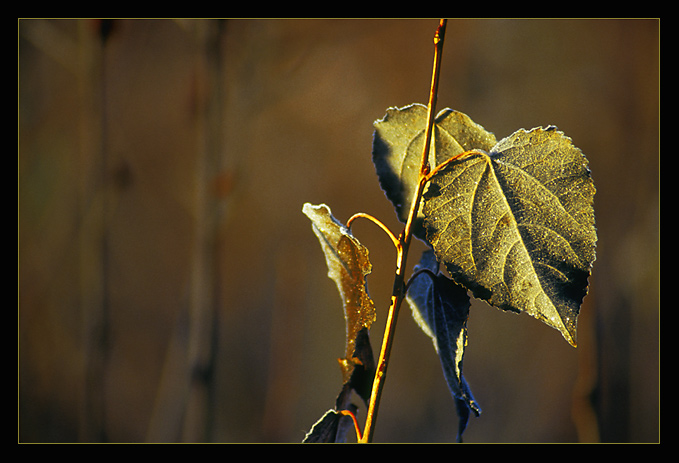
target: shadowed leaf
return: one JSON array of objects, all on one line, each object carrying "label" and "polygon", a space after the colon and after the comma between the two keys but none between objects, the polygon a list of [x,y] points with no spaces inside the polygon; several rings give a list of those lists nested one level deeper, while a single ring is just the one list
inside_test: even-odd
[{"label": "shadowed leaf", "polygon": [[414,273],[427,268],[432,274],[418,274],[409,286],[407,298],[414,318],[425,333],[431,337],[436,351],[439,356],[445,378],[455,402],[458,411],[459,421],[457,440],[461,442],[463,433],[466,428],[470,411],[478,416],[482,411],[474,399],[462,372],[464,352],[467,342],[467,321],[469,313],[470,301],[467,290],[438,272],[439,265],[432,250],[428,250],[423,253],[420,262],[414,267]]},{"label": "shadowed leaf", "polygon": [[473,152],[447,164],[432,178],[424,199],[423,209],[428,240],[454,280],[471,289],[474,295],[501,309],[527,313],[560,331],[569,343],[576,345],[576,322],[581,302],[587,291],[587,280],[595,257],[596,231],[594,225],[593,197],[595,190],[586,159],[564,134],[551,127],[520,130],[499,142],[488,154],[482,151]]},{"label": "shadowed leaf", "polygon": [[[354,429],[353,421],[350,417],[340,414],[336,409],[331,409],[326,412],[312,427],[305,437],[302,443],[343,443],[347,442],[347,433]],[[348,409],[355,413],[357,408],[351,404]]]}]

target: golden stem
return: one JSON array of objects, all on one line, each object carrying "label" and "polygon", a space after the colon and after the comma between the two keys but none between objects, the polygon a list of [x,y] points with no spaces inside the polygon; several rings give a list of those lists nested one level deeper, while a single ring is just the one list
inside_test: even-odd
[{"label": "golden stem", "polygon": [[428,106],[428,115],[425,141],[421,161],[418,188],[410,209],[405,228],[398,242],[397,251],[397,266],[392,296],[385,329],[385,333],[373,383],[367,416],[363,435],[359,438],[359,442],[372,442],[381,394],[383,389],[399,311],[405,295],[404,273],[410,244],[412,237],[412,228],[418,211],[425,185],[428,180],[429,166],[428,160],[433,130],[442,52],[446,25],[446,19],[441,19],[434,37],[435,52]]}]

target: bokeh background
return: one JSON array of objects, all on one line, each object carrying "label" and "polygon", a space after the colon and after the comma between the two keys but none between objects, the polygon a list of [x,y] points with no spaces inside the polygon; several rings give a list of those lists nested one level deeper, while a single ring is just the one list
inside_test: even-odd
[{"label": "bokeh background", "polygon": [[[432,38],[439,20],[30,20],[18,20],[19,156],[18,436],[21,442],[300,442],[311,425],[333,404],[342,380],[337,360],[344,350],[344,318],[334,283],[328,278],[321,249],[301,208],[304,202],[327,203],[342,222],[359,210],[377,216],[397,232],[401,230],[390,204],[379,187],[371,160],[372,123],[393,106],[427,102],[433,53]],[[465,374],[484,413],[469,423],[466,442],[659,442],[659,20],[477,20],[448,21],[438,105],[461,110],[501,138],[520,128],[557,124],[588,157],[597,189],[595,204],[599,241],[590,290],[580,314],[578,349],[571,348],[559,333],[527,315],[513,315],[476,301],[471,310]],[[433,347],[406,310],[402,311],[375,436],[377,442],[454,442],[457,417]],[[358,221],[353,231],[370,250],[374,269],[367,282],[379,313],[371,334],[374,351],[378,351],[393,279],[395,254],[387,237],[368,221]]]}]

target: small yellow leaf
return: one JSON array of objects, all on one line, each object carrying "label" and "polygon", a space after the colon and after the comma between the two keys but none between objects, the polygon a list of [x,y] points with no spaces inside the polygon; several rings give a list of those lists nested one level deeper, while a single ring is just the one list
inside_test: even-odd
[{"label": "small yellow leaf", "polygon": [[[357,339],[361,330],[370,328],[376,317],[374,304],[367,291],[366,276],[371,273],[372,267],[368,255],[368,250],[353,236],[348,228],[333,217],[329,207],[323,204],[317,205],[306,203],[303,207],[303,213],[311,220],[313,230],[319,241],[326,258],[328,269],[328,276],[336,283],[343,305],[347,331],[346,356],[340,362],[345,383],[349,382],[354,371],[356,365],[366,361],[365,357],[369,355],[372,360],[372,351],[365,353],[365,342],[357,343]],[[361,356],[356,352],[357,348],[362,351]],[[369,369],[371,365],[363,365],[363,367]]]}]

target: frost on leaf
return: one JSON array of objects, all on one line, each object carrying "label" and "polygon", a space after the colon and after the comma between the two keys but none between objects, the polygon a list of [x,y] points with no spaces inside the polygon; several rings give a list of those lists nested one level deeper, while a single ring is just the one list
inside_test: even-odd
[{"label": "frost on leaf", "polygon": [[345,357],[340,359],[346,393],[352,387],[366,402],[370,395],[374,371],[374,360],[368,337],[368,331],[376,316],[374,304],[367,291],[366,277],[372,269],[367,250],[351,233],[349,229],[332,216],[330,209],[325,204],[313,205],[306,203],[303,207],[303,212],[312,221],[312,228],[319,241],[325,256],[328,269],[328,275],[336,284],[342,301],[346,323],[346,346]]},{"label": "frost on leaf", "polygon": [[[466,428],[470,412],[478,416],[481,412],[462,373],[464,353],[467,342],[467,322],[470,305],[470,300],[466,289],[438,272],[439,266],[434,253],[430,250],[423,252],[420,262],[413,269],[415,275],[409,286],[407,297],[414,318],[423,331],[431,337],[436,351],[439,356],[445,378],[456,404],[459,420],[457,441],[461,441],[463,432]],[[417,273],[420,269],[428,269],[432,274]]]},{"label": "frost on leaf", "polygon": [[576,345],[576,324],[581,302],[587,292],[588,278],[595,257],[596,235],[593,205],[595,190],[586,159],[564,134],[552,126],[528,131],[522,129],[497,143],[488,153],[478,150],[448,163],[432,178],[424,199],[423,213],[427,239],[453,279],[471,289],[474,295],[501,309],[527,313],[560,331],[569,344]]},{"label": "frost on leaf", "polygon": [[[402,108],[389,108],[383,118],[374,123],[373,147],[372,152],[373,160],[381,187],[394,206],[400,220],[405,223],[418,186],[418,178],[424,143],[428,110],[426,106],[421,104],[412,104]],[[428,162],[431,169],[453,156],[472,149],[490,150],[496,143],[495,136],[471,120],[466,114],[450,109],[444,109],[436,116]],[[413,231],[418,238],[424,239],[424,232],[422,228],[422,214],[419,213]]]}]

